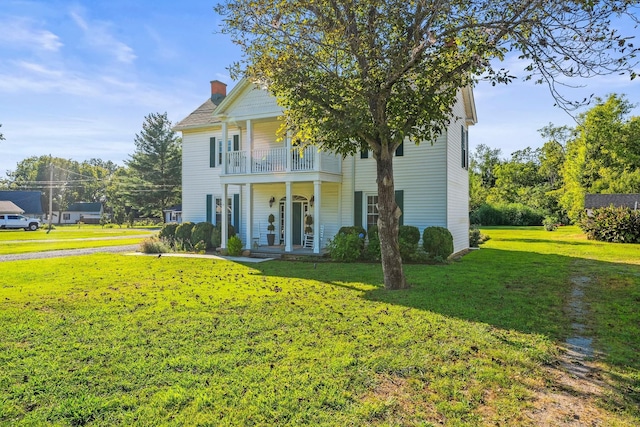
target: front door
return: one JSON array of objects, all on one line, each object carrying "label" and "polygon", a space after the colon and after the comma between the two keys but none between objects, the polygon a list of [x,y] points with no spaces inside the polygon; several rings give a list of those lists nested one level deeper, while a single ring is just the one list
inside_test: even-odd
[{"label": "front door", "polygon": [[302,222],[303,214],[303,202],[293,202],[293,224],[292,245],[302,245],[302,228],[303,220]]},{"label": "front door", "polygon": [[[308,201],[296,200],[296,198],[301,199],[303,198],[300,196],[295,196],[294,200],[292,204],[292,220],[293,224],[292,245],[302,245],[303,241],[304,225],[304,218],[308,213]],[[284,244],[285,238],[285,202],[283,198],[280,203],[280,225],[281,235],[280,233],[281,244]]]}]

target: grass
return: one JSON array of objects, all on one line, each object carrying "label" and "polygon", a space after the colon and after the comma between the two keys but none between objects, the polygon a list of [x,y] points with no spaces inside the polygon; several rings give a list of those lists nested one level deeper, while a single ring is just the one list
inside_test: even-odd
[{"label": "grass", "polygon": [[103,228],[99,226],[84,225],[80,227],[74,226],[58,226],[48,233],[43,229],[32,232],[27,232],[23,230],[0,230],[0,254],[15,254],[66,249],[76,249],[107,246],[126,245],[139,243],[142,236],[149,236],[155,234],[157,230],[146,229],[108,228]]},{"label": "grass", "polygon": [[617,425],[637,425],[640,421],[638,342],[640,323],[634,299],[640,289],[637,246],[623,248],[586,241],[572,228],[550,233],[534,229],[483,229],[492,239],[482,248],[447,266],[405,266],[411,290],[390,292],[383,289],[381,268],[368,264],[271,262],[247,265],[211,259],[137,257],[99,254],[89,256],[0,263],[0,395],[0,425],[426,425],[525,425],[531,421],[525,416],[535,390],[554,386],[543,368],[557,356],[557,346],[571,331],[563,310],[572,275],[585,272],[597,276],[592,321],[597,346],[606,353],[602,362],[619,397],[602,401]]}]

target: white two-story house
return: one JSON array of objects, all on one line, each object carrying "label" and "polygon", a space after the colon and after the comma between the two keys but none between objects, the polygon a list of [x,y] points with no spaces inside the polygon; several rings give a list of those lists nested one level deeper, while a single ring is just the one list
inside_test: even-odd
[{"label": "white two-story house", "polygon": [[[359,225],[366,229],[377,222],[377,192],[375,160],[370,153],[364,152],[344,158],[309,145],[301,150],[291,146],[290,139],[279,140],[277,136],[282,110],[270,94],[244,78],[227,95],[225,83],[211,81],[211,98],[174,127],[182,133],[182,198],[182,221],[205,222],[222,225],[222,248],[227,247],[227,225],[231,224],[247,249],[267,246],[269,242],[268,218],[271,213],[274,218],[274,244],[287,253],[306,246],[318,254],[342,226]],[[468,127],[477,121],[472,88],[460,90],[448,129],[432,144],[428,140],[418,145],[406,141],[397,151],[394,161],[396,200],[402,211],[401,224],[417,226],[421,232],[428,226],[447,227],[453,235],[455,253],[468,248],[469,219],[468,214]]]}]

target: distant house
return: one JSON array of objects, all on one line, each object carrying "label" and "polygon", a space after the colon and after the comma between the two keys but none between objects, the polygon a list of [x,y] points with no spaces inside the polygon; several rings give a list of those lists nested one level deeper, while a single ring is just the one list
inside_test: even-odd
[{"label": "distant house", "polygon": [[74,224],[80,222],[91,224],[99,224],[103,211],[103,205],[99,202],[78,202],[70,205],[67,210],[62,211],[59,220],[59,224]]},{"label": "distant house", "polygon": [[13,203],[14,202],[8,201],[0,200],[0,214],[20,214],[24,213],[24,210],[19,207]]},{"label": "distant house", "polygon": [[7,201],[11,202],[22,210],[24,212],[18,212],[30,217],[37,217],[42,218],[44,214],[44,211],[42,207],[42,195],[40,191],[16,191],[4,190],[0,192],[0,201]]},{"label": "distant house", "polygon": [[593,209],[612,206],[617,207],[627,207],[636,210],[640,208],[640,194],[585,194],[585,211],[590,215]]},{"label": "distant house", "polygon": [[180,205],[175,205],[164,210],[164,219],[166,223],[174,222],[177,223],[182,223],[182,206]]}]

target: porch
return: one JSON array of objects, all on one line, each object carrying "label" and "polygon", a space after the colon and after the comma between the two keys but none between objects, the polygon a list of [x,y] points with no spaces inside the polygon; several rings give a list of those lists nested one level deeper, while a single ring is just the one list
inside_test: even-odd
[{"label": "porch", "polygon": [[223,163],[223,175],[266,174],[285,172],[323,172],[333,174],[341,174],[341,157],[331,153],[320,151],[314,146],[307,146],[300,149],[293,147],[284,147],[256,149],[248,151],[229,151],[225,153],[225,159]]}]

